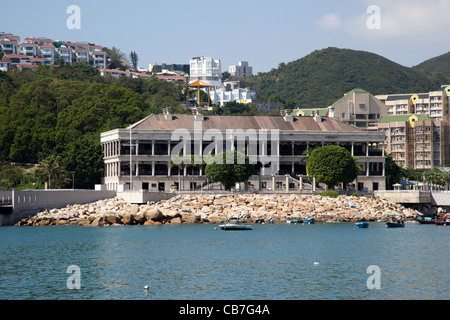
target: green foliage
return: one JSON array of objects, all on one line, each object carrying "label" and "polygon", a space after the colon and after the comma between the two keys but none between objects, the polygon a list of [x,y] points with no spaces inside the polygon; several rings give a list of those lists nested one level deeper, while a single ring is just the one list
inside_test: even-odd
[{"label": "green foliage", "polygon": [[5,165],[1,166],[0,173],[0,190],[11,190],[15,188],[20,185],[23,178],[24,172],[25,171],[21,168],[10,164],[3,164]]},{"label": "green foliage", "polygon": [[333,190],[326,190],[328,191],[321,192],[320,195],[323,196],[334,198],[336,198],[340,195],[339,194],[337,191]]},{"label": "green foliage", "polygon": [[337,183],[341,182],[345,184],[351,183],[357,176],[359,171],[355,160],[351,155],[349,151],[342,147],[334,145],[328,145],[330,146],[319,147],[314,149],[309,156],[306,168],[309,179],[312,180],[312,176],[314,175],[317,182],[327,184],[331,189]]},{"label": "green foliage", "polygon": [[[231,189],[237,182],[245,182],[254,174],[254,165],[250,164],[249,157],[235,150],[231,151],[222,152],[214,156],[217,161],[211,163],[211,158],[206,159],[206,164],[205,173],[208,179],[215,182],[221,182],[227,190]],[[233,161],[227,161],[227,154],[229,158],[233,159]],[[222,163],[217,163],[219,159],[223,159]]]},{"label": "green foliage", "polygon": [[385,161],[385,167],[386,185],[386,189],[388,190],[392,190],[394,184],[399,183],[401,178],[403,174],[402,168],[398,166],[390,154],[386,156]]},{"label": "green foliage", "polygon": [[[426,73],[430,76],[439,77],[450,77],[450,51],[444,54],[427,60],[423,62],[418,65],[413,67],[413,69],[421,71]],[[445,81],[441,84],[448,84]]]},{"label": "green foliage", "polygon": [[348,92],[355,88],[361,88],[373,94],[383,94],[395,92],[424,92],[438,88],[444,83],[448,83],[441,78],[428,77],[418,70],[402,66],[373,53],[346,49],[328,48],[315,51],[303,58],[285,64],[281,63],[278,68],[265,73],[260,73],[256,76],[241,79],[243,85],[257,90],[259,99],[268,99],[274,97],[286,103],[290,107],[295,106],[299,108],[327,107]]},{"label": "green foliage", "polygon": [[[75,188],[92,188],[95,183],[99,183],[103,168],[102,152],[99,139],[100,133],[109,130],[126,126],[139,120],[151,113],[161,113],[164,107],[172,107],[172,112],[187,113],[191,111],[175,102],[181,100],[183,87],[154,78],[148,80],[144,79],[101,77],[96,69],[84,63],[75,63],[71,65],[51,66],[40,66],[36,71],[12,69],[7,72],[0,72],[0,163],[14,162],[25,163],[37,163],[53,155],[60,155],[62,165],[70,171],[75,171]],[[71,187],[71,174],[69,183]]]}]

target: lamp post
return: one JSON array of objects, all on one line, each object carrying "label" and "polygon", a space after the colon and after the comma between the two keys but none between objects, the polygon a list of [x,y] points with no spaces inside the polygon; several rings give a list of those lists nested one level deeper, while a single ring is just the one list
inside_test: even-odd
[{"label": "lamp post", "polygon": [[72,175],[72,190],[74,190],[74,183],[75,171],[70,171],[70,172]]}]

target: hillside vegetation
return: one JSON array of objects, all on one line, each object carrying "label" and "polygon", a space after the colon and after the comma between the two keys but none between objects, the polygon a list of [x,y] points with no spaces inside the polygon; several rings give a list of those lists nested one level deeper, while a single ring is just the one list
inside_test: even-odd
[{"label": "hillside vegetation", "polygon": [[426,74],[416,69],[405,67],[376,54],[369,52],[335,48],[329,48],[315,51],[303,58],[287,63],[280,63],[278,67],[266,73],[262,73],[242,80],[244,84],[257,90],[259,99],[283,100],[290,107],[308,108],[313,107],[327,107],[346,93],[355,88],[361,88],[373,94],[404,93],[434,90],[447,81],[446,77],[435,74]]},{"label": "hillside vegetation", "polygon": [[450,77],[450,52],[444,54],[427,60],[423,62],[418,65],[413,67],[413,69],[429,74],[440,74],[441,77]]},{"label": "hillside vegetation", "polygon": [[182,87],[153,78],[148,80],[136,79],[125,77],[119,79],[99,76],[97,69],[84,64],[75,64],[67,66],[40,66],[37,71],[12,69],[6,73],[0,71],[0,164],[9,162],[22,163],[40,163],[52,156],[58,155],[61,159],[60,164],[67,171],[75,171],[75,188],[91,188],[100,181],[104,169],[102,150],[100,143],[100,132],[126,126],[139,120],[150,113],[160,113],[164,107],[172,107],[174,112],[189,112],[183,107],[177,106],[176,101],[182,100]]}]

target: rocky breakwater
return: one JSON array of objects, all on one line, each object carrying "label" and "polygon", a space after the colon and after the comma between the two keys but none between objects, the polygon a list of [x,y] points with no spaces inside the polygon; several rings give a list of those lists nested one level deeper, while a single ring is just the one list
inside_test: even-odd
[{"label": "rocky breakwater", "polygon": [[244,216],[247,223],[272,220],[276,223],[283,223],[289,220],[298,219],[314,218],[317,222],[355,222],[363,220],[370,221],[386,220],[389,214],[401,214],[407,219],[413,219],[417,216],[414,210],[406,208],[399,204],[371,196],[341,196],[333,198],[317,195],[279,194],[209,194],[205,195],[179,195],[167,200],[163,200],[157,203],[151,202],[143,205],[131,204],[119,198],[107,199],[88,204],[70,205],[64,208],[41,212],[30,218],[23,219],[15,225],[22,226],[76,225],[85,226],[138,225],[151,225],[185,223],[224,223],[230,216],[237,215]]}]

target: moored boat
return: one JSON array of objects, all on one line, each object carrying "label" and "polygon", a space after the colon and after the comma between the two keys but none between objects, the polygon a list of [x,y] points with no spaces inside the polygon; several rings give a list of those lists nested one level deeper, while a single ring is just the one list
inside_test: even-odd
[{"label": "moored boat", "polygon": [[239,216],[234,216],[230,218],[229,217],[228,221],[224,224],[218,226],[223,230],[228,231],[234,231],[249,230],[253,230],[253,229],[250,225],[244,224],[241,223],[241,217]]},{"label": "moored boat", "polygon": [[368,228],[369,224],[368,222],[363,222],[365,221],[356,223],[357,228]]},{"label": "moored boat", "polygon": [[446,219],[447,220],[441,220],[435,221],[435,224],[438,225],[450,226],[450,220]]},{"label": "moored boat", "polygon": [[390,228],[403,227],[404,227],[404,223],[402,222],[386,222],[386,227]]},{"label": "moored boat", "polygon": [[313,224],[315,223],[315,219],[313,218],[309,219],[303,219],[303,223],[306,224]]},{"label": "moored boat", "polygon": [[386,226],[387,228],[391,228],[404,227],[404,222],[402,218],[402,215],[398,214],[392,214],[388,216],[391,218],[389,219],[391,220],[386,222]]},{"label": "moored boat", "polygon": [[436,222],[436,220],[430,217],[420,217],[415,220],[416,221],[420,224],[435,224]]}]

